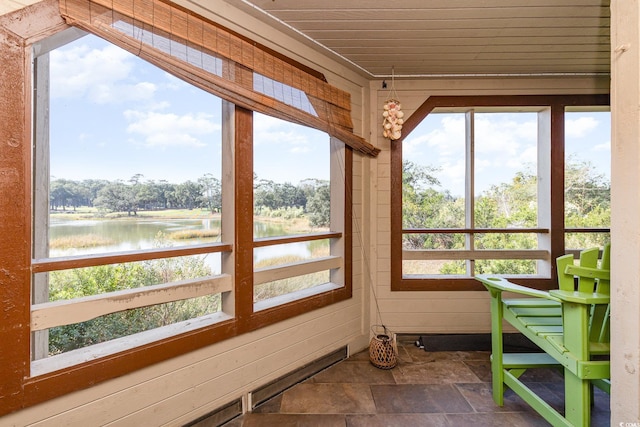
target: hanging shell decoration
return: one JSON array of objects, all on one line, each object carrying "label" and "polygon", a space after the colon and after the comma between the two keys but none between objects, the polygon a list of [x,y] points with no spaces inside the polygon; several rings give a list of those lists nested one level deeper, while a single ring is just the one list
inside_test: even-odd
[{"label": "hanging shell decoration", "polygon": [[401,136],[401,131],[403,123],[404,112],[402,111],[400,102],[394,99],[389,99],[384,105],[383,118],[384,116],[383,125],[383,136],[392,140],[398,140]]}]

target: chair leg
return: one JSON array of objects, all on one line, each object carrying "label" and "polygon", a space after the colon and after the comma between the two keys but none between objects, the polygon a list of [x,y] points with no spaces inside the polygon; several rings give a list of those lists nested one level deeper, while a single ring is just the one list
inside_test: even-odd
[{"label": "chair leg", "polygon": [[504,382],[503,359],[503,343],[502,326],[503,310],[501,298],[501,292],[492,293],[491,303],[492,343],[491,365],[492,377],[492,384],[493,398],[495,403],[500,406],[504,405],[504,396],[505,387]]},{"label": "chair leg", "polygon": [[495,403],[500,406],[504,406],[504,394],[505,390],[504,379],[504,374],[502,358],[502,353],[493,353],[492,356],[491,368],[492,372],[492,384],[493,398]]},{"label": "chair leg", "polygon": [[565,383],[565,418],[574,426],[589,426],[590,422],[592,393],[592,388],[589,380],[582,380],[574,375],[569,370],[565,369],[564,381]]}]

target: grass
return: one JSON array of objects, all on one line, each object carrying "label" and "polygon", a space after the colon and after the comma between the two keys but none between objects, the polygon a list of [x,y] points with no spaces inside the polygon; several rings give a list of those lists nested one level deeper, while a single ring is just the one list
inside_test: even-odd
[{"label": "grass", "polygon": [[104,216],[96,208],[83,206],[75,210],[71,209],[63,211],[61,210],[50,210],[50,218],[59,219],[72,220],[98,219]]},{"label": "grass", "polygon": [[50,249],[56,249],[85,248],[114,245],[116,242],[111,239],[101,236],[93,234],[86,234],[88,235],[68,236],[55,239],[50,242]]},{"label": "grass", "polygon": [[164,210],[138,211],[136,215],[128,215],[127,212],[114,212],[108,213],[93,207],[82,206],[75,210],[69,209],[65,211],[59,210],[54,210],[50,211],[50,217],[67,220],[76,219],[92,219],[96,220],[105,219],[151,219],[155,218],[186,219],[207,219],[220,217],[220,213],[212,214],[209,210],[203,209],[168,209]]},{"label": "grass", "polygon": [[172,240],[183,240],[196,239],[217,238],[220,233],[220,229],[208,229],[204,230],[200,229],[201,230],[182,230],[170,233],[166,237]]},{"label": "grass", "polygon": [[[300,290],[310,288],[325,283],[329,282],[329,271],[321,271],[319,272],[291,277],[262,284],[255,286],[254,291],[254,302],[257,302],[283,295]],[[263,260],[255,265],[256,268],[286,264],[302,260],[303,258],[293,255],[276,257]]]},{"label": "grass", "polygon": [[[330,280],[330,272],[326,270],[299,276],[295,276],[262,284],[255,286],[254,291],[254,303],[300,290],[309,288],[326,283]],[[280,265],[287,264],[303,260],[305,258],[295,255],[283,255],[285,256],[274,257],[262,260],[255,265],[255,268],[261,268]],[[322,244],[320,245],[312,245],[311,250],[311,258],[317,258],[329,255],[329,244]]]},{"label": "grass", "polygon": [[199,209],[168,209],[164,210],[142,211],[138,211],[137,217],[142,218],[161,218],[184,219],[204,219],[219,218],[221,214],[217,213],[212,214],[209,210],[197,208]]},{"label": "grass", "polygon": [[[115,219],[124,220],[154,219],[221,219],[220,213],[212,213],[208,210],[204,209],[174,209],[143,211],[138,211],[136,216],[130,216],[125,212],[120,212],[106,213],[94,207],[89,207],[83,206],[73,210],[60,211],[62,210],[50,211],[50,217],[54,219],[73,220],[111,220]],[[329,230],[325,228],[310,227],[307,217],[293,218],[263,216],[256,216],[255,220],[261,222],[267,222],[277,224],[283,224],[288,233],[294,234],[323,231]],[[192,237],[176,236],[169,236],[171,239],[208,238],[218,237],[219,229],[215,235],[206,230],[204,235],[193,235]]]}]

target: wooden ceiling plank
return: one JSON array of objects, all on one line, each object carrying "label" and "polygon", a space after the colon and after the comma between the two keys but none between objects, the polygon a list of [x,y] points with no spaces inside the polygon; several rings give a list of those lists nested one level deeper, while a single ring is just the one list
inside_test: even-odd
[{"label": "wooden ceiling plank", "polygon": [[392,21],[398,21],[402,22],[413,21],[425,22],[458,20],[460,21],[528,19],[573,19],[577,18],[586,19],[595,19],[610,18],[610,9],[600,7],[569,7],[558,6],[543,8],[535,7],[523,8],[484,8],[442,9],[432,10],[427,8],[413,9],[387,8],[379,9],[372,8],[362,9],[337,9],[333,10],[323,9],[309,11],[297,10],[270,12],[274,16],[296,27],[306,22],[321,21],[365,21],[369,22]]},{"label": "wooden ceiling plank", "polygon": [[[339,0],[305,1],[295,0],[252,0],[251,3],[264,10],[276,12],[288,10],[308,10],[321,9],[325,10],[338,9],[387,9],[391,6],[388,0],[351,0],[347,1]],[[427,2],[423,0],[402,0],[391,5],[395,8],[408,9],[461,9],[468,8],[470,3],[468,0],[431,0]],[[481,2],[472,2],[476,7],[479,3],[485,8],[514,7],[520,8],[547,7],[558,6],[558,0],[537,0],[533,3],[529,0],[513,0],[506,2],[502,0],[485,0]],[[562,6],[569,7],[609,7],[609,0],[562,0]],[[236,0],[228,2],[236,5],[241,2]]]}]

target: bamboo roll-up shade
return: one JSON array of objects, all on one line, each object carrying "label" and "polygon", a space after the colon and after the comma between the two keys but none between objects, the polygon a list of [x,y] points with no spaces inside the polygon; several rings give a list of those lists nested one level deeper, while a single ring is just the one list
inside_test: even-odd
[{"label": "bamboo roll-up shade", "polygon": [[324,131],[360,152],[375,157],[381,151],[353,133],[350,94],[331,85],[314,75],[258,45],[192,12],[163,0],[59,0],[60,12],[67,23],[95,34],[177,76],[213,94],[245,108]]}]

